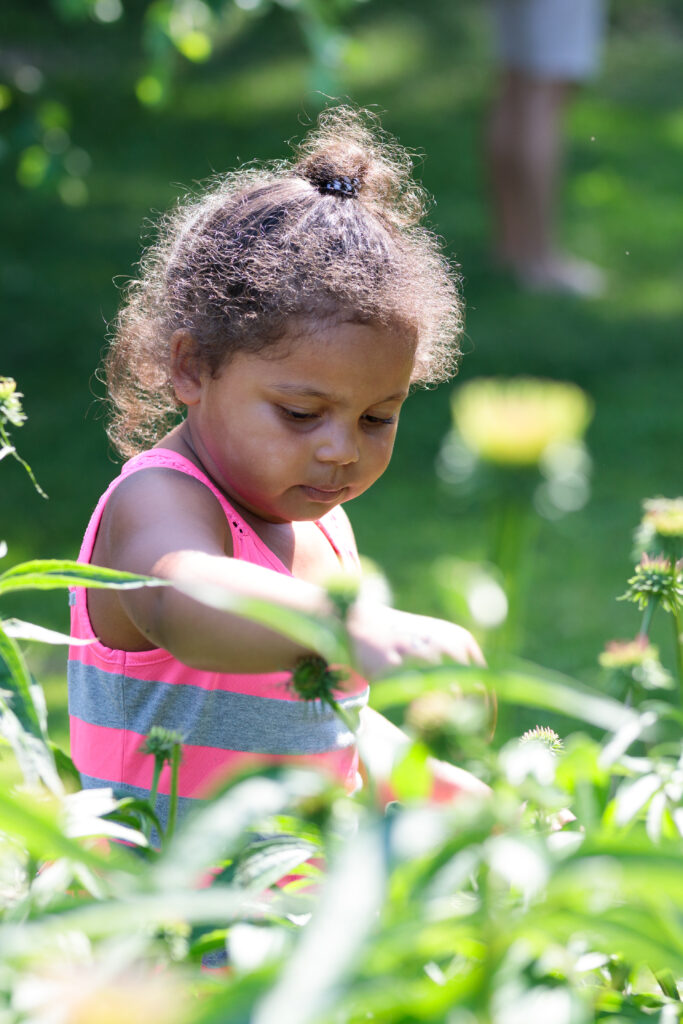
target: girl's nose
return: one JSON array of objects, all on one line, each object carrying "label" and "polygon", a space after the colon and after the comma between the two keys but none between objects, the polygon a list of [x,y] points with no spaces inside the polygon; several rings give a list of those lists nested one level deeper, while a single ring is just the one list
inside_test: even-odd
[{"label": "girl's nose", "polygon": [[359,449],[355,432],[340,426],[331,427],[324,438],[320,440],[316,449],[316,456],[319,461],[326,463],[333,463],[339,465],[344,465],[357,462],[359,458]]}]

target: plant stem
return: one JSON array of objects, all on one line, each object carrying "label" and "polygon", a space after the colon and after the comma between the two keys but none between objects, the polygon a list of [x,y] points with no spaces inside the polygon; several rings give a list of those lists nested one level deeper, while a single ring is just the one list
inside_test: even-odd
[{"label": "plant stem", "polygon": [[643,618],[638,636],[644,637],[648,637],[651,626],[653,616],[658,602],[656,599],[649,599],[645,608]]},{"label": "plant stem", "polygon": [[[153,810],[156,811],[156,803],[157,793],[160,776],[164,762],[164,756],[155,755],[154,766],[154,772],[148,800]],[[143,825],[144,834],[149,840],[151,829],[151,823],[146,819]]]},{"label": "plant stem", "polygon": [[[321,698],[339,717],[358,742],[358,736],[360,729],[360,720],[358,716],[351,715],[330,695]],[[364,786],[367,790],[368,795],[371,805],[377,806],[379,802],[377,782],[366,764],[366,771],[364,774]]]},{"label": "plant stem", "polygon": [[5,446],[2,453],[2,458],[5,455],[12,455],[23,467],[30,479],[35,489],[40,496],[47,499],[48,495],[43,490],[38,483],[31,468],[25,460],[19,455],[11,441],[2,423],[0,423],[0,439]]},{"label": "plant stem", "polygon": [[177,818],[178,792],[179,769],[181,757],[181,744],[174,744],[171,757],[171,781],[169,811],[164,841],[167,843],[171,838],[174,832]]},{"label": "plant stem", "polygon": [[674,628],[674,644],[677,672],[679,679],[679,700],[683,706],[683,632],[679,608],[675,602],[672,607],[672,617]]},{"label": "plant stem", "polygon": [[356,737],[359,729],[359,722],[353,720],[352,716],[331,696],[323,697],[323,699],[328,705],[339,717],[350,732]]},{"label": "plant stem", "polygon": [[533,521],[527,502],[511,490],[508,480],[495,512],[492,560],[501,570],[505,592],[508,600],[508,614],[505,624],[496,632],[497,644],[507,653],[514,653],[521,647],[523,628],[522,604],[525,594],[528,571],[530,566],[529,549],[531,545]]}]

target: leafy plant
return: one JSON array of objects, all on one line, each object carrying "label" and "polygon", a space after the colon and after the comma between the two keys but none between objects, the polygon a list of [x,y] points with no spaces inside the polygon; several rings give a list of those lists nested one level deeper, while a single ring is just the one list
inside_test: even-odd
[{"label": "leafy plant", "polygon": [[[682,1020],[683,938],[683,711],[661,697],[666,673],[646,638],[608,647],[601,661],[608,678],[603,693],[557,673],[518,661],[488,669],[446,664],[395,672],[373,685],[373,705],[404,719],[414,741],[393,767],[393,804],[382,808],[372,782],[352,798],[305,770],[260,769],[232,779],[165,835],[160,850],[149,847],[150,824],[161,834],[151,801],[118,800],[108,789],[66,793],[50,745],[40,688],[28,673],[18,641],[40,631],[3,620],[1,726],[25,775],[25,786],[0,795],[0,1013],[11,1024],[52,1019],[91,1024],[119,1017],[176,1024],[356,1024],[369,1020],[400,1024],[593,1024],[669,1024]],[[28,587],[149,585],[153,582],[66,562],[35,561],[0,574],[0,597]],[[563,738],[544,724],[499,749],[489,742],[487,717],[474,711],[481,688],[494,689],[502,709],[523,705],[565,717],[568,732]],[[452,757],[490,783],[490,796],[442,805],[426,804],[419,782],[429,753]],[[340,664],[350,651],[343,624],[347,601],[327,623],[288,615],[262,603],[239,606],[240,613],[308,640]],[[323,660],[303,666],[295,686],[314,699],[336,682]],[[151,732],[145,747],[158,764],[179,761],[180,736]],[[218,975],[199,970],[223,952],[230,970]],[[197,590],[195,597],[236,608],[229,597]]]}]

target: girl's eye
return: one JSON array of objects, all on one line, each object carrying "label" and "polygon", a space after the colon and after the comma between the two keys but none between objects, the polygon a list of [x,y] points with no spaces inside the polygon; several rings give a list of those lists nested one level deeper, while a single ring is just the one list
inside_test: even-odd
[{"label": "girl's eye", "polygon": [[366,423],[372,426],[387,425],[393,425],[396,421],[396,417],[393,416],[385,418],[368,415],[364,417]]},{"label": "girl's eye", "polygon": [[283,406],[278,407],[283,416],[288,419],[297,422],[303,422],[310,421],[316,418],[317,414],[288,408]]}]

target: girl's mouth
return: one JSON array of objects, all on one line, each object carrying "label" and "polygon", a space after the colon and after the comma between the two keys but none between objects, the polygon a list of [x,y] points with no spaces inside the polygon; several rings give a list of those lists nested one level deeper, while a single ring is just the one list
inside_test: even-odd
[{"label": "girl's mouth", "polygon": [[347,489],[346,487],[334,489],[322,489],[310,486],[301,485],[301,489],[311,500],[322,503],[334,503],[340,500],[340,499]]}]

